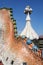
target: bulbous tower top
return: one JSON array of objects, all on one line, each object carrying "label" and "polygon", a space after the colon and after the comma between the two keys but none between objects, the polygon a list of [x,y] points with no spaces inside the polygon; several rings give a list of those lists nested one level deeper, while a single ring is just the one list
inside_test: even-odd
[{"label": "bulbous tower top", "polygon": [[29,7],[31,6],[26,6],[25,10],[24,11],[25,14],[29,13],[30,15],[32,12],[32,8]]}]

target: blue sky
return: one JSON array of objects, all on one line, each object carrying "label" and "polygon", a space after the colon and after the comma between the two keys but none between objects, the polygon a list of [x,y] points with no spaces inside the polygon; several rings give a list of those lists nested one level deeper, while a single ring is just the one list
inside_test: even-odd
[{"label": "blue sky", "polygon": [[24,14],[24,10],[27,5],[31,5],[30,6],[33,10],[33,11],[30,17],[31,17],[31,22],[32,26],[38,34],[39,35],[43,35],[43,0],[0,0],[0,9],[2,7],[6,7],[13,8],[13,16],[15,20],[16,18],[16,20],[18,31],[19,34],[23,29],[25,25],[26,21],[25,22],[26,15]]}]

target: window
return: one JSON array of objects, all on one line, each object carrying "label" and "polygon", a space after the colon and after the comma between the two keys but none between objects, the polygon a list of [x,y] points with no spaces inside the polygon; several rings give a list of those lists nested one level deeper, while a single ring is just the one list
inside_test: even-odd
[{"label": "window", "polygon": [[23,62],[23,65],[27,65],[27,63],[25,62]]},{"label": "window", "polygon": [[12,59],[11,64],[12,65],[13,65],[14,61]]}]

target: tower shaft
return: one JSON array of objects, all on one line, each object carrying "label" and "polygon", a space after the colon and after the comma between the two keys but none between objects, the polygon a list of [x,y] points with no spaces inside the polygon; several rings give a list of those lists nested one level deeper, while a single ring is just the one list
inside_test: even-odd
[{"label": "tower shaft", "polygon": [[25,14],[27,15],[26,18],[26,24],[23,30],[20,35],[23,36],[24,35],[28,38],[32,40],[33,39],[38,39],[39,37],[32,27],[31,24],[31,17],[30,19],[31,8],[25,8]]}]

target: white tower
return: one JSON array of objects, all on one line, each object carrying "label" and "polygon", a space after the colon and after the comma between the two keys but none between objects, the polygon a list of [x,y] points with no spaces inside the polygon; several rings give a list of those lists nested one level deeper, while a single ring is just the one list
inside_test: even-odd
[{"label": "white tower", "polygon": [[32,8],[29,7],[31,6],[27,6],[24,11],[24,12],[27,16],[26,17],[26,25],[20,35],[21,36],[25,35],[26,37],[32,40],[34,39],[38,39],[39,37],[32,27],[31,24],[30,20],[31,22],[30,15],[32,12]]}]

